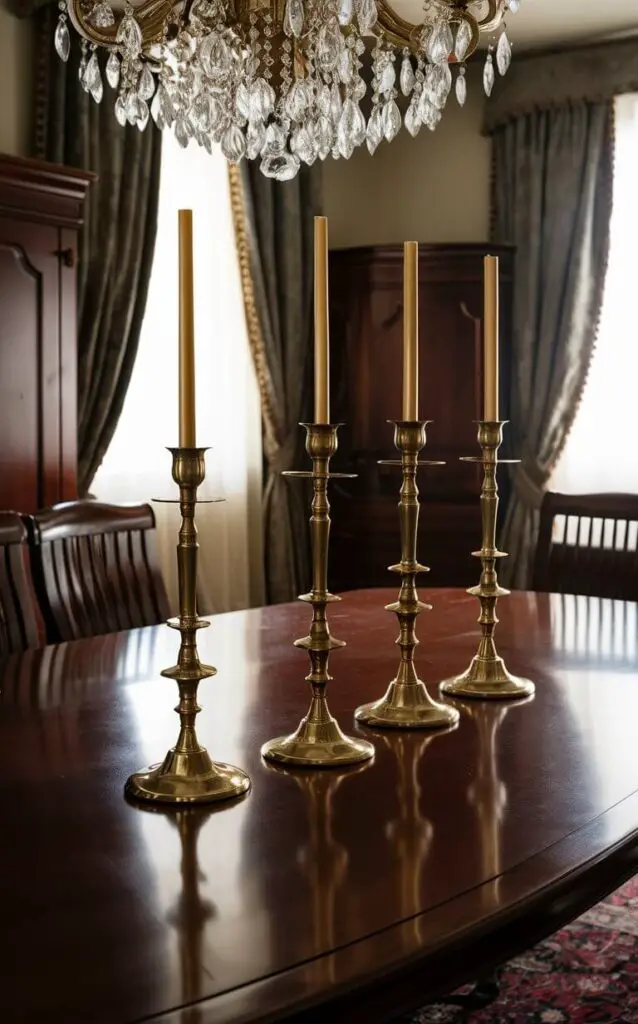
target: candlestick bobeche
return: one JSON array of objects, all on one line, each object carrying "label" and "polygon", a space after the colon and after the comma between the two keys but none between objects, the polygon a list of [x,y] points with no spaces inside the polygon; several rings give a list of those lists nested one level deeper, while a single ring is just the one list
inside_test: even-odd
[{"label": "candlestick bobeche", "polygon": [[306,450],[312,461],[312,472],[294,471],[285,474],[292,477],[313,479],[312,513],[310,521],[312,556],[312,590],[298,599],[312,605],[313,614],[309,634],[295,641],[295,646],[307,650],[310,660],[310,671],[306,678],[312,689],[311,706],[294,734],[269,740],[262,748],[262,755],[271,762],[306,767],[333,767],[365,761],[374,755],[374,747],[368,741],[345,735],[328,709],[326,687],[331,678],[328,672],[329,652],[346,644],[330,635],[327,614],[327,605],[341,599],[328,591],[327,579],[330,526],[330,507],[327,494],[328,481],[332,478],[350,478],[354,475],[330,472],[330,460],[337,449],[337,426],[323,423],[302,424],[306,431]]},{"label": "candlestick bobeche", "polygon": [[200,680],[216,675],[216,669],[201,662],[197,651],[196,634],[199,629],[209,626],[209,622],[197,616],[197,561],[198,549],[195,510],[198,489],[205,477],[205,447],[179,447],[170,449],[173,461],[172,477],[178,485],[181,522],[177,551],[179,594],[179,617],[169,621],[168,625],[180,632],[180,645],[177,664],[162,671],[162,675],[177,682],[179,690],[179,703],[176,710],[180,718],[180,730],[177,742],[162,762],[134,774],[128,779],[125,789],[127,795],[136,799],[179,804],[206,803],[229,799],[244,794],[250,788],[250,778],[238,767],[213,761],[205,748],[201,746],[196,735],[195,720],[200,708],[197,702],[197,693]]},{"label": "candlestick bobeche", "polygon": [[418,641],[416,637],[416,619],[422,611],[432,609],[430,605],[419,600],[416,585],[417,574],[430,571],[417,560],[417,544],[420,506],[416,475],[419,466],[436,466],[445,464],[438,461],[419,461],[419,454],[426,444],[426,432],[429,421],[395,422],[394,444],[401,453],[401,460],[383,460],[382,464],[402,467],[402,483],[400,491],[399,512],[401,543],[401,562],[389,567],[389,571],[401,574],[401,585],[398,600],[386,606],[386,610],[396,613],[401,631],[396,642],[402,651],[399,669],[383,698],[357,708],[355,718],[359,721],[374,726],[402,729],[419,728],[423,729],[452,727],[458,723],[459,713],[455,708],[432,699],[425,684],[418,678],[414,661]]},{"label": "candlestick bobeche", "polygon": [[468,669],[462,674],[441,683],[441,692],[458,697],[486,699],[520,699],[531,696],[536,690],[532,681],[511,675],[496,649],[494,634],[497,622],[496,607],[498,598],[508,596],[510,592],[498,584],[496,562],[507,555],[496,548],[496,525],[499,499],[496,475],[499,462],[515,463],[520,460],[498,460],[498,450],[502,442],[504,421],[481,420],[478,425],[478,442],[482,450],[481,458],[467,457],[461,461],[480,463],[483,468],[483,480],[480,498],[482,523],[482,545],[480,550],[473,552],[473,556],[480,559],[482,568],[479,585],[469,589],[467,593],[477,597],[480,603],[479,622],[482,634],[478,649]]}]

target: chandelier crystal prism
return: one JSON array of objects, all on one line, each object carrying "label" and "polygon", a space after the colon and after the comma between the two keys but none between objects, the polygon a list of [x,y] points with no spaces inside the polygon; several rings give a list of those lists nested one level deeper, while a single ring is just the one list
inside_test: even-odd
[{"label": "chandelier crystal prism", "polygon": [[[520,0],[424,0],[422,19],[416,26],[405,21],[383,0],[142,0],[135,4],[106,0],[60,0],[54,43],[59,57],[67,62],[72,48],[69,22],[81,38],[80,83],[98,104],[104,97],[104,78],[115,94],[115,115],[120,124],[145,129],[151,117],[160,129],[172,128],[180,145],[187,147],[192,140],[210,151],[218,143],[228,161],[259,160],[262,173],[278,180],[293,179],[301,165],[332,157],[347,159],[364,143],[372,154],[383,141],[393,141],[403,124],[413,137],[424,127],[435,130],[451,92],[462,106],[467,98],[466,64],[484,36],[489,42],[483,77],[485,93],[490,96],[497,73],[504,75],[511,64],[512,52],[505,17],[519,9]],[[368,89],[363,66],[369,55],[371,96],[366,117],[361,106]],[[404,115],[396,99],[403,96]]]}]

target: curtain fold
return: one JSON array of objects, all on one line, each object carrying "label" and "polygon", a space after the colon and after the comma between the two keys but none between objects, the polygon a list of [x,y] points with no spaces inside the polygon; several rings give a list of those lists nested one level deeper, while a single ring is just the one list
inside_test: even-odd
[{"label": "curtain fold", "polygon": [[275,603],[292,600],[309,585],[308,511],[304,488],[296,481],[287,482],[281,472],[306,466],[307,458],[304,453],[305,434],[298,424],[310,417],[312,351],[313,255],[313,217],[320,212],[320,168],[303,168],[293,181],[279,183],[262,175],[257,162],[243,161],[239,168],[231,167],[231,194],[248,332],[260,390],[266,471],[263,501],[265,577],[268,602]]},{"label": "curtain fold", "polygon": [[[562,52],[518,54],[504,79],[498,76],[490,102],[485,105],[484,128],[487,133],[491,133],[512,119],[541,110],[562,107],[568,104],[584,102],[600,104],[622,94],[638,91],[638,38],[634,37],[586,46],[573,47]],[[628,28],[634,26],[636,20],[628,13]]]},{"label": "curtain fold", "polygon": [[510,391],[511,448],[523,462],[512,471],[512,489],[503,530],[502,547],[511,554],[503,569],[503,581],[519,588],[529,586],[541,497],[563,448],[581,398],[596,339],[608,259],[613,180],[613,101],[597,103],[583,102],[531,113],[508,122],[493,134],[494,174],[493,185],[494,241],[516,245],[516,261]]},{"label": "curtain fold", "polygon": [[75,39],[68,64],[61,62],[54,51],[53,38],[58,12],[51,4],[35,13],[37,48],[35,155],[40,158],[97,172],[98,180],[89,191],[80,238],[78,285],[78,490],[84,496],[112,438],[123,404],[135,359],[146,303],[156,235],[161,156],[161,136],[151,121],[143,133],[133,126],[120,127],[113,114],[113,96],[105,82],[105,98],[99,106],[82,88],[78,79],[80,49]]}]

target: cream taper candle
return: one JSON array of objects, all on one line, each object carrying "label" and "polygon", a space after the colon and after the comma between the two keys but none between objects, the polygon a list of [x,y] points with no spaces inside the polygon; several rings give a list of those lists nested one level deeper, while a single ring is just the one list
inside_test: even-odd
[{"label": "cream taper candle", "polygon": [[195,361],[194,342],[194,299],[193,276],[193,225],[192,210],[181,209],[178,214],[179,234],[179,447],[196,447]]},{"label": "cream taper candle", "polygon": [[404,287],[403,336],[403,404],[402,417],[404,421],[418,421],[418,242],[404,242]]},{"label": "cream taper candle", "polygon": [[499,421],[499,350],[499,258],[487,255],[484,260],[484,316],[483,327],[484,341],[483,358],[484,380],[484,400],[483,419],[487,421]]},{"label": "cream taper candle", "polygon": [[314,401],[314,423],[325,424],[330,423],[329,348],[328,279],[328,222],[326,217],[315,217],[314,224],[314,319],[315,325],[314,348],[314,380],[315,384]]}]

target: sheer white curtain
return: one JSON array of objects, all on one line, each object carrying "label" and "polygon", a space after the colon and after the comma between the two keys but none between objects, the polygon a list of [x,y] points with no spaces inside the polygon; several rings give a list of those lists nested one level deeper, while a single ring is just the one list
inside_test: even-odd
[{"label": "sheer white curtain", "polygon": [[568,493],[638,492],[638,401],[636,390],[638,375],[638,321],[637,312],[638,278],[636,248],[638,227],[638,93],[618,97],[616,104],[616,137],[614,195],[609,263],[598,340],[582,402],[564,452],[550,483],[551,490]]},{"label": "sheer white curtain", "polygon": [[[178,443],[178,285],[177,210],[181,207],[193,208],[194,230],[197,426],[197,444],[213,446],[207,457],[207,478],[199,497],[224,497],[224,503],[199,504],[197,516],[200,547],[200,611],[206,614],[263,603],[261,532],[262,461],[260,400],[247,337],[231,212],[226,160],[219,151],[211,156],[199,147],[180,148],[172,133],[165,132],[163,142],[158,234],[147,307],[136,363],[117,431],[90,490],[98,499],[119,503],[177,496],[171,477],[171,459],[164,446]],[[176,506],[155,503],[159,548],[171,606],[176,611],[176,545],[179,520]]]}]

